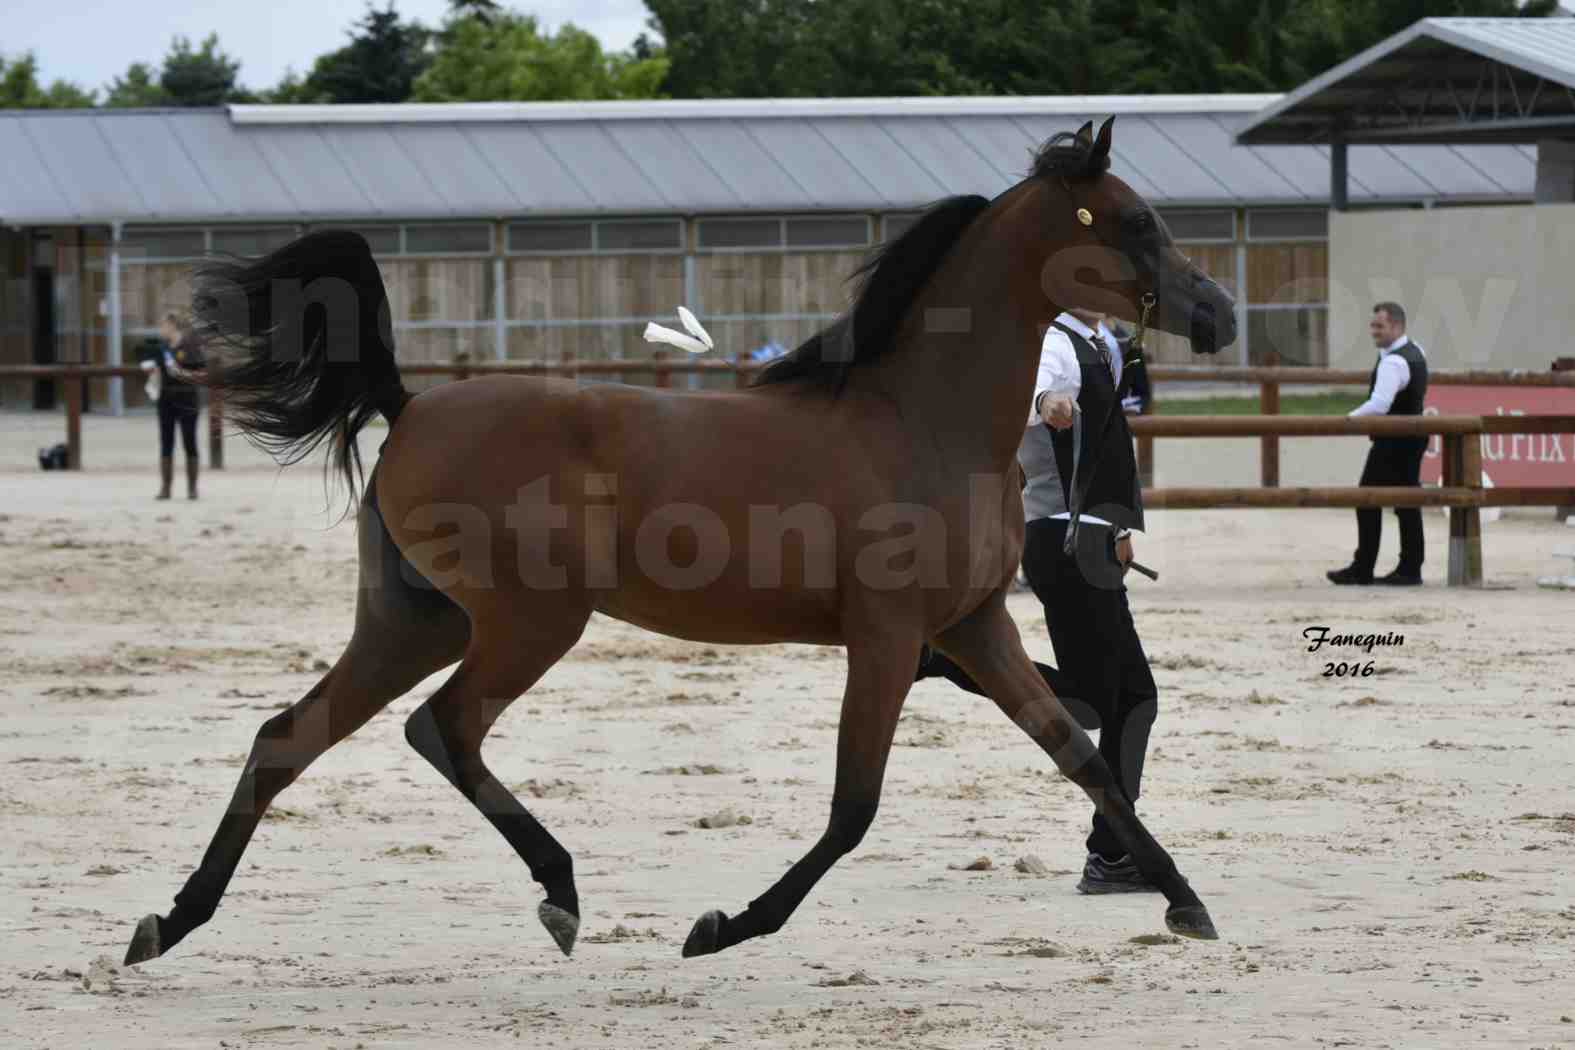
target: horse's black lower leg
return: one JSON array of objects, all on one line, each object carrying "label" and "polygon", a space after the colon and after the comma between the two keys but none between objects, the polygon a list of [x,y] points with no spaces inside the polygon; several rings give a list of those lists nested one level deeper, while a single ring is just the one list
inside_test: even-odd
[{"label": "horse's black lower leg", "polygon": [[1198,939],[1213,939],[1217,936],[1208,912],[1168,854],[1149,833],[1120,788],[1111,769],[1082,728],[1048,690],[1022,648],[1019,635],[1000,595],[937,640],[952,658],[986,689],[992,700],[1050,755],[1060,771],[1088,794],[1097,811],[1147,879],[1163,893],[1169,903],[1166,923],[1173,932]]},{"label": "horse's black lower leg", "polygon": [[527,865],[533,878],[548,894],[538,909],[538,916],[565,955],[572,953],[579,926],[579,905],[571,855],[494,776],[476,752],[464,753],[464,746],[441,726],[429,703],[418,708],[406,723],[406,740],[484,815]]},{"label": "horse's black lower leg", "polygon": [[161,956],[213,916],[268,806],[319,757],[362,725],[387,704],[445,662],[440,656],[413,662],[408,653],[401,658],[376,656],[353,644],[336,666],[300,701],[265,722],[260,729],[223,817],[200,863],[175,898],[175,906],[167,916],[148,915],[139,923],[125,958],[127,966]]},{"label": "horse's black lower leg", "polygon": [[778,931],[821,878],[844,856],[858,845],[877,812],[884,771],[901,708],[911,682],[913,662],[918,653],[918,640],[886,638],[877,642],[849,642],[849,670],[839,729],[837,776],[829,822],[820,839],[788,872],[737,916],[731,917],[720,911],[709,911],[696,922],[682,950],[685,957],[714,953],[748,939]]},{"label": "horse's black lower leg", "polygon": [[685,957],[716,952],[751,938],[777,932],[818,882],[839,859],[856,848],[874,817],[879,801],[838,800],[833,802],[831,816],[826,830],[811,850],[791,867],[782,878],[738,915],[731,917],[719,911],[708,912],[697,921],[682,950]]},{"label": "horse's black lower leg", "polygon": [[538,916],[564,955],[572,953],[579,927],[579,904],[571,855],[491,772],[480,755],[481,746],[494,721],[512,701],[532,686],[576,641],[584,624],[552,642],[510,637],[507,642],[493,645],[473,643],[471,653],[441,689],[412,714],[406,725],[406,741],[481,812],[527,865],[533,878],[547,893],[538,908]]}]

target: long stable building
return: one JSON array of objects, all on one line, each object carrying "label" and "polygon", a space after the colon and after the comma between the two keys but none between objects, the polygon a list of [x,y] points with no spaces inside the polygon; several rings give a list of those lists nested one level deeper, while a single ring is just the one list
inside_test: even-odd
[{"label": "long stable building", "polygon": [[[126,361],[163,312],[187,306],[189,268],[208,252],[259,253],[319,225],[351,226],[367,234],[389,283],[401,361],[449,360],[461,350],[478,359],[575,360],[649,356],[640,330],[684,302],[700,315],[729,356],[775,342],[790,347],[833,318],[846,302],[846,278],[873,247],[935,198],[964,193],[995,195],[1023,177],[1032,150],[1053,134],[1116,113],[1113,170],[1161,208],[1184,249],[1239,296],[1243,338],[1228,356],[1254,363],[1273,350],[1288,363],[1324,364],[1330,359],[1328,316],[1330,148],[1324,145],[1238,145],[1236,131],[1282,97],[1251,95],[265,107],[143,111],[0,111],[0,362]],[[1535,145],[1371,145],[1346,148],[1350,208],[1402,209],[1530,203],[1538,177]],[[89,400],[100,408],[141,402],[134,384],[95,382]],[[30,404],[45,393],[27,383],[0,384],[0,404]],[[1160,360],[1184,360],[1185,348],[1161,338]]]}]

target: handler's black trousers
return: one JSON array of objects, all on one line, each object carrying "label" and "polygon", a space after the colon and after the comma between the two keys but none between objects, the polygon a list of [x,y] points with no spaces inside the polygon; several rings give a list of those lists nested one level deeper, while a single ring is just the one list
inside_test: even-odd
[{"label": "handler's black trousers", "polygon": [[[1359,484],[1363,486],[1418,486],[1421,463],[1427,446],[1426,438],[1381,438],[1373,440]],[[1400,534],[1399,572],[1408,575],[1419,574],[1424,560],[1424,538],[1420,508],[1395,508]],[[1357,510],[1358,546],[1353,558],[1355,567],[1371,573],[1376,565],[1382,532],[1381,508],[1363,508]]]},{"label": "handler's black trousers", "polygon": [[[1068,522],[1062,519],[1040,519],[1027,523],[1022,570],[1045,611],[1047,625],[1059,668],[1083,702],[1098,713],[1101,724],[1099,750],[1130,802],[1137,802],[1149,735],[1157,710],[1157,690],[1133,620],[1108,526],[1082,522],[1073,557],[1061,552]],[[1127,852],[1103,818],[1096,813],[1087,849],[1113,860]]]},{"label": "handler's black trousers", "polygon": [[194,461],[198,455],[196,431],[198,419],[198,405],[195,397],[168,396],[159,398],[157,405],[161,457],[170,458],[174,455],[175,433],[178,424],[186,457]]}]

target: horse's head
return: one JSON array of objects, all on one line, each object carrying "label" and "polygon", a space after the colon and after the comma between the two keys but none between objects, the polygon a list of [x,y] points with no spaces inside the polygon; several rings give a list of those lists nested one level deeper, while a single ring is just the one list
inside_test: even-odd
[{"label": "horse's head", "polygon": [[1160,215],[1124,181],[1108,172],[1113,116],[1094,135],[1091,121],[1076,133],[1053,136],[1036,154],[1032,176],[1034,199],[1055,249],[1044,260],[1040,285],[1055,305],[1103,312],[1189,338],[1194,352],[1212,354],[1237,337],[1233,297],[1177,249]]}]

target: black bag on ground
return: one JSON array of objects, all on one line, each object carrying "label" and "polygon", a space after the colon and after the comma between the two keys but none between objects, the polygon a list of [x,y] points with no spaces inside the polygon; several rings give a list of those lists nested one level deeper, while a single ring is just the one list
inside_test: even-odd
[{"label": "black bag on ground", "polygon": [[44,471],[66,469],[68,464],[68,449],[66,444],[60,443],[51,447],[40,449],[38,455],[40,467]]}]

